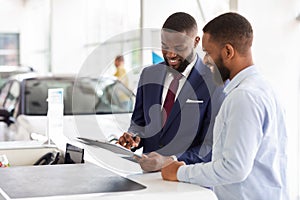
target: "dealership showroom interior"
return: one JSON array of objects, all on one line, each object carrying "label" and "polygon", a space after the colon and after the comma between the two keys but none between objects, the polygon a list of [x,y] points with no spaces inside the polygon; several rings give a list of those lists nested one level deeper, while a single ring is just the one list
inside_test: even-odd
[{"label": "dealership showroom interior", "polygon": [[114,0],[0,0],[0,200],[17,199],[103,199],[107,200],[128,199],[144,199],[255,200],[300,200],[300,36],[300,0]]}]

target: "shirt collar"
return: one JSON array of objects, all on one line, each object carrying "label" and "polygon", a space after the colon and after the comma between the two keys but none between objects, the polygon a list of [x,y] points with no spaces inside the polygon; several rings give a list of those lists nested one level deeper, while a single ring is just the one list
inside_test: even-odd
[{"label": "shirt collar", "polygon": [[197,54],[196,54],[194,59],[193,60],[187,67],[184,71],[183,73],[182,71],[182,75],[186,77],[186,79],[189,75],[197,60]]},{"label": "shirt collar", "polygon": [[226,95],[228,94],[234,89],[246,78],[254,74],[257,74],[258,72],[257,66],[253,65],[244,69],[237,74],[229,83],[225,86],[224,91]]}]

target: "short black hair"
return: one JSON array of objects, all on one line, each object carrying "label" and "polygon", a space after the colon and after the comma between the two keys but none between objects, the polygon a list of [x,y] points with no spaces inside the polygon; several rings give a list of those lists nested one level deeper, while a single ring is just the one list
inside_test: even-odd
[{"label": "short black hair", "polygon": [[237,13],[230,12],[221,15],[215,18],[206,24],[203,29],[203,33],[208,33],[214,41],[222,45],[229,43],[241,54],[243,54],[252,46],[253,36],[253,31],[250,22],[246,18],[241,15]]},{"label": "short black hair", "polygon": [[184,12],[176,12],[168,17],[164,23],[162,28],[165,29],[180,32],[184,32],[185,30],[188,34],[189,33],[192,31],[197,30],[197,24],[195,18],[190,15]]},{"label": "short black hair", "polygon": [[118,55],[115,57],[115,61],[123,62],[124,60],[124,59],[123,55]]}]

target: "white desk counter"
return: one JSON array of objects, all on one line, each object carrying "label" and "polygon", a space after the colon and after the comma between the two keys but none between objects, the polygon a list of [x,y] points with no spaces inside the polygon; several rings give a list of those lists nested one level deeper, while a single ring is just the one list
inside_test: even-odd
[{"label": "white desk counter", "polygon": [[[136,194],[134,198],[130,197],[130,199],[135,199],[152,200],[159,198],[160,199],[187,199],[216,200],[217,198],[212,191],[202,187],[196,185],[184,183],[166,181],[162,180],[160,172],[155,173],[149,173],[141,175],[130,176],[127,177],[148,187],[144,191],[140,191],[140,192]],[[140,195],[144,196],[142,199]]]},{"label": "white desk counter", "polygon": [[[0,174],[2,183],[0,183],[1,188],[0,191],[0,199],[72,199],[80,199],[84,200],[91,199],[100,199],[111,200],[126,199],[128,198],[132,200],[148,200],[168,198],[172,199],[193,198],[204,200],[215,200],[217,199],[213,192],[207,189],[195,185],[183,183],[163,181],[161,178],[160,173],[151,173],[131,175],[126,178],[119,176],[114,177],[104,172],[102,178],[100,174],[82,179],[82,175],[86,173],[88,169],[92,173],[97,172],[101,173],[101,167],[91,166],[87,166],[91,164],[77,164],[73,165],[39,166],[32,166],[12,167],[9,169],[1,169]],[[131,191],[111,192],[94,192],[96,190],[104,188],[110,188],[119,187],[117,183],[122,183],[123,185],[123,189],[127,187],[136,188]],[[61,180],[57,175],[63,175]],[[48,175],[53,178],[45,179]],[[137,185],[132,186],[132,182]],[[69,175],[73,177],[68,178]],[[86,193],[81,191],[88,191]]]},{"label": "white desk counter", "polygon": [[195,185],[183,183],[163,181],[159,172],[156,173],[153,173],[133,176],[128,178],[146,186],[147,188],[139,191],[129,192],[123,192],[102,194],[98,194],[81,196],[81,197],[77,199],[99,199],[100,195],[102,200],[124,200],[128,199],[133,200],[153,200],[164,199],[168,200],[187,199],[210,200],[217,200],[216,195],[210,190]]},{"label": "white desk counter", "polygon": [[[19,166],[7,168],[0,168],[0,200],[5,199],[20,199],[24,200],[49,199],[80,199],[85,200],[90,199],[117,200],[126,199],[135,200],[174,199],[188,199],[211,200],[217,200],[216,196],[211,190],[192,184],[166,181],[162,180],[160,172],[152,173],[143,173],[138,164],[121,158],[114,154],[100,148],[95,147],[85,146],[85,156],[86,164],[67,165],[35,166]],[[139,183],[147,188],[130,191],[112,192],[94,192],[103,187],[114,187],[114,183],[119,183],[119,181],[127,185],[126,181],[135,183],[138,187]],[[78,189],[86,192],[76,193],[71,190],[78,191]],[[67,193],[64,193],[63,187],[68,188]],[[59,192],[53,196],[53,191]],[[32,194],[38,190],[37,195]],[[71,179],[66,182],[65,179]],[[104,178],[111,177],[108,179]]]}]

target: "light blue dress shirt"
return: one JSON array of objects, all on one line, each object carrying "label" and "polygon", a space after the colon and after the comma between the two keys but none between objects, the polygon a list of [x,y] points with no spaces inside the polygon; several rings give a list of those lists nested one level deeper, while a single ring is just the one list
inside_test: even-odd
[{"label": "light blue dress shirt", "polygon": [[286,132],[284,112],[276,96],[270,86],[263,79],[259,74],[255,66],[250,66],[237,74],[229,83],[224,90],[226,97],[217,116],[214,128],[212,161],[208,163],[201,163],[193,165],[187,165],[180,167],[177,173],[178,180],[192,183],[212,188],[220,200],[288,200],[287,184],[286,177],[287,157],[286,152],[287,136]]}]

